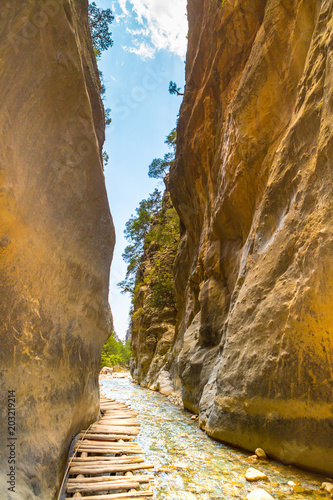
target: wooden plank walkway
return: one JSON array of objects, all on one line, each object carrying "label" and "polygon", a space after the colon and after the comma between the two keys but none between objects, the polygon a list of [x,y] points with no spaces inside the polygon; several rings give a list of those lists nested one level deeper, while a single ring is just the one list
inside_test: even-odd
[{"label": "wooden plank walkway", "polygon": [[66,500],[74,498],[83,498],[87,500],[131,500],[149,498],[154,495],[151,491],[138,489],[144,484],[148,484],[154,477],[143,472],[148,469],[154,469],[154,465],[146,464],[142,455],[145,453],[134,439],[138,435],[140,426],[136,418],[137,414],[126,404],[109,399],[101,398],[100,406],[102,415],[100,420],[91,425],[89,429],[81,432],[80,439],[74,447],[74,454],[69,460],[69,475],[66,486]]}]

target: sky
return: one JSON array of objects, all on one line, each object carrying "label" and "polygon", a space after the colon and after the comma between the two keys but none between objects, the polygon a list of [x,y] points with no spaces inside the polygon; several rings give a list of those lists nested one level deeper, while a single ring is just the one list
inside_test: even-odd
[{"label": "sky", "polygon": [[114,319],[115,332],[121,339],[125,338],[129,320],[130,296],[121,294],[117,284],[125,278],[126,266],[122,259],[122,254],[127,244],[123,232],[127,221],[135,211],[141,200],[148,197],[156,187],[163,189],[161,181],[147,178],[148,167],[154,158],[162,158],[168,149],[164,142],[166,137],[175,126],[182,98],[168,93],[169,80],[175,81],[179,87],[184,87],[187,34],[186,0],[95,0],[97,7],[110,8],[115,18],[111,26],[113,45],[108,51],[103,53],[98,66],[103,73],[106,89],[105,108],[111,108],[112,123],[106,130],[106,140],[104,148],[109,156],[109,163],[105,170],[106,185],[112,214],[116,231],[116,245],[111,270],[110,303]]}]

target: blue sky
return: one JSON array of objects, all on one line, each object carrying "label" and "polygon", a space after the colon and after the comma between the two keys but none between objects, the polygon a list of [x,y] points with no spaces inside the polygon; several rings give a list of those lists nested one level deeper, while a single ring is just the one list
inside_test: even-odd
[{"label": "blue sky", "polygon": [[130,297],[120,293],[117,283],[125,278],[126,266],[121,256],[127,243],[123,235],[125,224],[135,210],[141,200],[147,197],[158,185],[158,181],[147,178],[148,166],[154,158],[162,157],[167,150],[164,140],[168,133],[174,128],[182,98],[168,94],[169,80],[176,81],[181,88],[184,84],[186,42],[187,26],[185,0],[102,0],[95,0],[99,7],[112,9],[115,19],[111,28],[114,46],[102,55],[99,66],[103,73],[107,90],[105,102],[105,107],[111,108],[112,123],[107,130],[105,148],[111,158],[105,172],[106,183],[111,211],[115,224],[117,241],[111,270],[110,303],[114,318],[115,330],[120,338],[124,338],[128,325],[128,316],[130,305]]}]

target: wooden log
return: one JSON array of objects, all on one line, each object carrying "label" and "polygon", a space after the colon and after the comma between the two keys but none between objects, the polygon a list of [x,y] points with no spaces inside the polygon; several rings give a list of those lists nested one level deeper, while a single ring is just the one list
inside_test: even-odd
[{"label": "wooden log", "polygon": [[124,407],[119,406],[115,407],[108,407],[100,408],[102,414],[106,414],[110,413],[110,414],[114,412],[125,413],[131,412],[135,413],[131,408],[127,407]]},{"label": "wooden log", "polygon": [[134,410],[129,408],[112,408],[104,410],[103,414],[105,415],[110,414],[120,414],[133,415],[137,416],[138,414],[139,413]]},{"label": "wooden log", "polygon": [[[84,496],[85,500],[122,500],[124,499],[129,500],[139,498],[149,498],[153,496],[153,492],[147,491],[138,491],[140,492],[130,493],[104,495]],[[71,498],[66,498],[66,500],[71,500]]]},{"label": "wooden log", "polygon": [[134,441],[119,443],[119,441],[113,442],[109,442],[92,440],[88,439],[90,440],[84,440],[80,442],[82,443],[78,443],[77,448],[81,448],[81,446],[90,446],[88,445],[98,446],[101,448],[110,448],[108,447],[126,449],[139,448],[139,445]]},{"label": "wooden log", "polygon": [[95,424],[90,428],[89,433],[97,433],[94,431],[99,431],[99,433],[103,433],[112,434],[136,435],[140,433],[140,429],[137,427],[122,426],[118,425],[117,426],[110,424]]},{"label": "wooden log", "polygon": [[83,447],[79,450],[83,451],[96,454],[96,453],[103,454],[113,454],[117,455],[122,454],[141,455],[145,455],[146,453],[145,451],[138,449],[126,449],[104,448],[102,449],[98,447]]},{"label": "wooden log", "polygon": [[72,458],[71,463],[85,463],[89,464],[89,463],[97,461],[109,463],[121,463],[126,461],[126,463],[140,463],[144,462],[144,458],[142,457],[123,456],[119,457],[113,457],[95,456],[89,457],[89,456],[85,458],[81,457],[76,457]]},{"label": "wooden log", "polygon": [[88,451],[83,449],[88,447],[91,446],[95,448],[97,447],[100,449],[107,449],[111,448],[116,450],[118,449],[122,451],[124,450],[141,449],[134,441],[128,442],[119,443],[118,441],[116,442],[95,441],[93,440],[85,441],[85,440],[78,444],[79,445],[75,448],[81,451]]},{"label": "wooden log", "polygon": [[67,484],[66,492],[70,493],[74,493],[78,492],[82,493],[99,492],[117,490],[126,490],[137,489],[141,485],[137,482],[129,481],[125,479],[120,481],[116,482],[89,484],[91,483],[73,484]]},{"label": "wooden log", "polygon": [[138,429],[134,428],[105,427],[97,426],[99,427],[93,427],[89,430],[89,434],[107,434],[119,436],[129,436],[133,438],[133,439],[138,435],[140,431]]},{"label": "wooden log", "polygon": [[115,406],[113,407],[105,407],[102,409],[102,413],[110,413],[114,412],[123,413],[137,413],[135,410],[130,407],[124,407],[120,406],[116,407]]},{"label": "wooden log", "polygon": [[[95,425],[90,428],[89,433],[96,434],[105,434],[120,435],[124,435],[135,436],[139,434],[139,430],[140,429],[127,427],[127,428],[122,427],[104,426]],[[84,431],[81,433],[84,434]]]},{"label": "wooden log", "polygon": [[139,455],[143,455],[147,454],[143,450],[139,449],[123,449],[107,448],[93,447],[89,446],[91,447],[83,447],[79,450],[84,451],[95,455],[100,453],[102,457],[106,455],[111,456],[115,455],[118,456],[126,456],[128,455],[133,456]]},{"label": "wooden log", "polygon": [[[110,461],[96,460],[91,462],[73,461],[71,462],[71,466],[90,467],[100,466],[118,465],[122,465],[137,464],[144,463],[144,459],[140,457],[142,459],[136,459],[133,457],[124,456],[123,460],[115,461]],[[121,458],[123,457],[118,457]]]},{"label": "wooden log", "polygon": [[117,425],[121,426],[140,427],[141,425],[137,420],[131,419],[126,419],[106,418],[103,417],[96,423],[101,425],[110,424],[117,426]]},{"label": "wooden log", "polygon": [[90,474],[100,474],[109,473],[126,472],[132,470],[141,470],[154,468],[154,465],[150,464],[134,464],[126,465],[118,464],[120,465],[111,464],[113,465],[93,466],[90,467],[86,466],[79,466],[75,465],[69,469],[69,475]]},{"label": "wooden log", "polygon": [[91,449],[95,449],[100,450],[101,454],[105,450],[114,450],[110,453],[123,453],[135,451],[142,451],[139,446],[126,446],[127,442],[120,446],[118,442],[91,441],[89,443],[81,442],[77,449],[82,452],[85,451],[87,452]]},{"label": "wooden log", "polygon": [[128,409],[121,409],[117,410],[106,410],[103,414],[103,416],[114,415],[119,415],[130,416],[133,418],[137,417],[138,415],[138,413]]},{"label": "wooden log", "polygon": [[[79,478],[79,476],[76,476],[78,477],[68,479],[68,483],[72,484],[84,482],[84,483],[109,482],[117,481],[123,477],[124,476],[103,476],[89,477]],[[133,475],[132,478],[128,476],[128,480],[133,480],[140,483],[149,483],[149,481],[154,479],[153,475],[144,474],[146,475]]]},{"label": "wooden log", "polygon": [[100,410],[118,409],[126,409],[132,410],[131,406],[127,405],[123,403],[104,403],[100,404]]},{"label": "wooden log", "polygon": [[86,446],[91,444],[91,445],[95,446],[97,445],[101,448],[107,447],[118,448],[126,448],[130,449],[135,448],[140,448],[140,447],[137,442],[131,441],[133,442],[124,442],[120,443],[119,441],[117,442],[101,442],[93,440],[87,439],[85,439],[80,442],[79,442],[73,447],[77,448],[81,448],[81,444]]},{"label": "wooden log", "polygon": [[137,417],[136,415],[128,414],[130,415],[118,414],[111,414],[107,415],[105,414],[97,421],[99,422],[105,420],[111,419],[126,420],[133,420],[137,421]]},{"label": "wooden log", "polygon": [[[125,445],[129,443],[124,441],[123,446],[119,446],[119,442],[92,441],[88,443],[82,442],[78,445],[77,449],[82,452],[83,451],[89,451],[89,448],[93,448],[95,449],[102,450],[101,453],[104,450],[111,449],[116,451],[113,452],[118,453],[120,452],[125,453],[127,449],[127,451],[130,452],[133,450],[137,451],[142,449],[138,446],[127,446]],[[130,442],[133,443],[135,442]]]},{"label": "wooden log", "polygon": [[[100,431],[99,434],[103,434],[102,430],[104,429],[106,432],[106,434],[127,434],[132,435],[133,433],[138,434],[139,434],[140,430],[138,427],[130,427],[122,425],[118,425],[116,426],[112,424],[93,424],[89,430],[90,435],[93,431]],[[85,430],[81,432],[84,434]]]},{"label": "wooden log", "polygon": [[89,434],[81,433],[81,437],[83,438],[84,437],[90,440],[95,440],[100,441],[98,440],[105,441],[117,441],[120,439],[127,441],[135,439],[135,435],[117,434],[93,434],[95,433]]}]

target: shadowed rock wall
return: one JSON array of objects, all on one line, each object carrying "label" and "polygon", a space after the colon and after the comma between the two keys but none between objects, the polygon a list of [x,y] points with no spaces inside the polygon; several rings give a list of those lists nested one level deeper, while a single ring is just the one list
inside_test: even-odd
[{"label": "shadowed rock wall", "polygon": [[112,319],[108,303],[109,270],[114,242],[114,232],[105,187],[101,158],[101,150],[104,137],[104,113],[99,94],[99,81],[89,30],[86,0],[13,0],[0,6],[0,93],[2,100],[0,121],[0,229],[1,419],[1,450],[5,451],[8,437],[7,420],[7,391],[14,390],[16,395],[16,495],[9,496],[6,474],[10,471],[7,457],[2,455],[0,490],[2,498],[53,499],[59,486],[70,441],[74,435],[96,418],[98,411],[98,371],[102,346],[111,330]]},{"label": "shadowed rock wall", "polygon": [[262,446],[270,456],[331,474],[333,470],[333,408],[332,404],[333,384],[333,233],[332,181],[333,159],[332,114],[333,108],[333,68],[332,49],[333,5],[331,0],[188,0],[189,42],[186,70],[186,88],[177,131],[177,158],[170,175],[170,191],[181,220],[183,232],[177,258],[175,275],[179,316],[172,354],[172,375],[175,386],[181,389],[185,407],[200,413],[201,424],[212,437],[253,450]]}]

